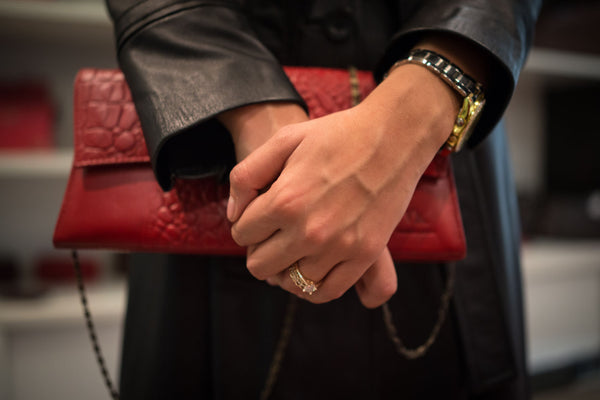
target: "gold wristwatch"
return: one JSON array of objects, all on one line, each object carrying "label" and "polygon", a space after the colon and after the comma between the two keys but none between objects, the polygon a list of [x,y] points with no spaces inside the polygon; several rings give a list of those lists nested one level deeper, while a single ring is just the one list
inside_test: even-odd
[{"label": "gold wristwatch", "polygon": [[399,66],[408,63],[422,65],[438,75],[441,79],[460,94],[463,98],[463,102],[456,119],[452,132],[446,142],[443,149],[450,152],[455,152],[461,150],[472,133],[477,122],[481,114],[485,102],[485,98],[482,85],[469,76],[464,73],[460,68],[453,64],[444,57],[430,50],[416,49],[409,53],[408,57],[395,63],[390,69],[388,73]]}]

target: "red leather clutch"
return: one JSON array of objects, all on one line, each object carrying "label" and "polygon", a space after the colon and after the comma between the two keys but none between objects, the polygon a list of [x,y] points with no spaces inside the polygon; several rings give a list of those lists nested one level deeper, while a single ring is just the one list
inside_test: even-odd
[{"label": "red leather clutch", "polygon": [[[129,251],[226,255],[244,255],[246,250],[236,245],[230,235],[230,225],[226,217],[227,185],[220,185],[213,179],[177,180],[172,191],[163,192],[155,180],[141,129],[128,87],[120,71],[86,69],[79,72],[74,87],[74,161],[53,239],[57,248],[96,248]],[[394,259],[401,261],[449,261],[463,258],[467,249],[450,162],[446,155],[437,155],[420,180],[406,213],[392,235],[388,245]],[[311,119],[352,106],[349,76],[347,70],[297,67],[286,67],[286,73],[308,105]],[[376,86],[370,73],[359,71],[360,90],[363,98]]]}]

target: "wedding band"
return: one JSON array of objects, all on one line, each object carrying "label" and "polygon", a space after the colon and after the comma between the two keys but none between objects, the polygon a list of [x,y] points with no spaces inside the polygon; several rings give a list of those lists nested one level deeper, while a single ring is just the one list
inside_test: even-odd
[{"label": "wedding band", "polygon": [[311,295],[318,290],[318,284],[311,280],[304,277],[301,273],[299,269],[299,262],[294,262],[289,268],[289,273],[290,277],[296,286],[301,289],[303,293],[308,293],[306,294]]}]

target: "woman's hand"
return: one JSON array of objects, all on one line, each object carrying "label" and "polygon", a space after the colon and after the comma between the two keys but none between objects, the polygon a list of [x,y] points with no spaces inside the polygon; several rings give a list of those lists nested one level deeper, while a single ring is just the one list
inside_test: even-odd
[{"label": "woman's hand", "polygon": [[313,296],[303,296],[314,303],[326,302],[339,297],[363,277],[357,287],[362,303],[372,308],[383,303],[396,291],[395,271],[386,245],[393,230],[403,216],[418,180],[451,131],[459,104],[457,95],[433,73],[420,66],[405,65],[398,68],[359,106],[314,120],[286,125],[262,146],[235,167],[231,174],[231,195],[227,216],[234,222],[232,234],[237,243],[248,248],[247,267],[254,276],[280,286],[293,293],[302,294],[289,277],[287,268],[298,260],[302,274],[315,282],[321,281],[319,289]]},{"label": "woman's hand", "polygon": [[[235,146],[237,158],[240,161],[259,147],[276,133],[283,126],[309,120],[302,108],[295,104],[285,103],[262,103],[242,107],[222,113],[219,118],[231,133]],[[356,285],[357,292],[365,305],[374,307],[380,303],[378,299],[386,300],[395,292],[396,282],[395,271],[391,265],[391,257],[386,248],[380,257]],[[248,202],[258,195],[257,190],[252,197],[247,197]]]}]

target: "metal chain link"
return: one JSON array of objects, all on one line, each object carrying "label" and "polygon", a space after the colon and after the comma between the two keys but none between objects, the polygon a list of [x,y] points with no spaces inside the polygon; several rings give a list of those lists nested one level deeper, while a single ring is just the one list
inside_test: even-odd
[{"label": "metal chain link", "polygon": [[408,349],[398,335],[388,303],[385,303],[382,307],[384,321],[388,335],[395,347],[398,353],[408,359],[415,359],[424,356],[435,341],[447,316],[454,289],[456,272],[455,263],[448,264],[448,276],[444,293],[442,294],[440,306],[438,310],[438,318],[427,340],[421,345],[413,349]]},{"label": "metal chain link", "polygon": [[277,379],[286,350],[289,343],[292,331],[292,327],[297,308],[298,299],[294,294],[289,294],[289,298],[280,335],[273,358],[271,362],[267,378],[263,389],[260,395],[260,400],[267,400],[271,394]]},{"label": "metal chain link", "polygon": [[[446,318],[453,293],[455,277],[455,263],[450,263],[448,270],[448,278],[445,291],[442,296],[440,307],[438,311],[438,319],[426,341],[422,345],[412,349],[407,348],[397,334],[397,330],[394,324],[388,303],[385,303],[382,307],[384,321],[388,335],[394,344],[399,354],[409,359],[415,359],[423,356],[435,341]],[[351,66],[348,70],[349,74],[351,101],[352,106],[358,105],[361,100],[361,96],[358,72],[356,68]]]},{"label": "metal chain link", "polygon": [[[407,348],[397,334],[397,330],[393,322],[389,306],[386,302],[382,307],[384,323],[389,336],[399,354],[408,359],[414,359],[424,356],[435,341],[447,316],[451,299],[453,294],[455,278],[455,264],[451,263],[448,269],[448,277],[445,290],[442,296],[437,320],[428,338],[422,345],[412,349]],[[277,380],[290,338],[298,304],[298,298],[290,293],[279,339],[269,368],[266,381],[260,395],[260,400],[267,400],[270,396]],[[102,352],[89,308],[77,252],[73,250],[72,255],[80,298],[85,318],[87,329],[100,370],[107,388],[112,399],[119,400],[119,394],[112,382]]]},{"label": "metal chain link", "polygon": [[98,364],[106,386],[112,399],[119,400],[119,393],[115,388],[110,377],[98,340],[96,331],[88,304],[77,251],[73,250],[72,255],[77,283],[80,299],[82,305],[88,333],[93,347],[96,358]]}]

